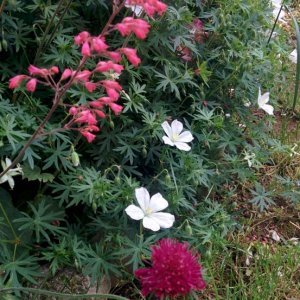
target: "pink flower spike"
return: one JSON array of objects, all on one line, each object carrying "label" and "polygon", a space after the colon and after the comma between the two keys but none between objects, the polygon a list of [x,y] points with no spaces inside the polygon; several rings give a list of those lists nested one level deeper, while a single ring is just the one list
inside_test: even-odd
[{"label": "pink flower spike", "polygon": [[109,46],[106,44],[104,38],[99,38],[97,37],[92,39],[92,44],[91,42],[92,46],[93,50],[94,50],[98,53],[99,53],[103,52],[107,50]]},{"label": "pink flower spike", "polygon": [[74,43],[79,46],[85,42],[86,42],[90,35],[87,31],[82,31],[84,32],[80,32],[77,36],[74,37]]},{"label": "pink flower spike", "polygon": [[97,88],[97,84],[92,82],[85,82],[84,85],[87,90],[91,93]]},{"label": "pink flower spike", "polygon": [[125,55],[132,65],[137,66],[141,63],[141,59],[137,56],[137,51],[136,49],[128,48],[120,48],[119,51]]},{"label": "pink flower spike", "polygon": [[9,80],[9,87],[10,89],[14,89],[18,87],[19,87],[22,82],[23,81],[29,77],[26,75],[18,75],[16,76],[15,76]]},{"label": "pink flower spike", "polygon": [[59,68],[56,66],[54,66],[50,68],[50,72],[51,74],[55,74],[59,73]]},{"label": "pink flower spike", "polygon": [[50,73],[47,69],[43,68],[38,68],[32,65],[31,64],[28,68],[28,70],[30,74],[30,75],[34,76],[38,76],[45,77],[49,75]]},{"label": "pink flower spike", "polygon": [[142,287],[142,293],[145,297],[149,294],[155,294],[156,297],[160,299],[170,298],[182,299],[192,291],[199,291],[205,288],[206,285],[203,279],[202,272],[202,267],[198,261],[199,255],[188,249],[189,247],[187,243],[181,243],[175,240],[166,238],[159,241],[157,245],[152,247],[152,253],[151,257],[152,263],[152,267],[142,268],[135,271],[135,276],[141,281]]},{"label": "pink flower spike", "polygon": [[91,55],[90,47],[88,42],[84,42],[82,48],[81,52],[83,56],[88,57],[92,56]]},{"label": "pink flower spike", "polygon": [[63,72],[60,80],[64,80],[68,78],[72,75],[73,71],[70,69],[65,69],[64,72]]},{"label": "pink flower spike", "polygon": [[123,106],[119,105],[115,103],[110,103],[109,105],[110,107],[113,111],[115,115],[119,115],[122,111],[123,110]]},{"label": "pink flower spike", "polygon": [[96,100],[102,103],[102,105],[105,104],[111,103],[115,101],[109,97],[102,97]]},{"label": "pink flower spike", "polygon": [[132,18],[133,17],[127,17],[122,20],[122,23],[119,23],[115,25],[116,29],[120,32],[122,36],[126,36],[132,33],[132,32],[140,39],[145,39],[147,36],[149,32],[150,26],[145,20]]},{"label": "pink flower spike", "polygon": [[98,116],[99,117],[102,119],[106,118],[106,116],[104,112],[100,110],[94,110],[94,111]]},{"label": "pink flower spike", "polygon": [[30,80],[29,80],[26,85],[26,87],[27,91],[32,92],[34,92],[36,89],[37,81],[38,80],[34,78]]},{"label": "pink flower spike", "polygon": [[95,117],[89,110],[86,110],[79,113],[79,117],[73,121],[77,122],[75,123],[86,123],[90,125],[94,125],[97,124],[97,121]]},{"label": "pink flower spike", "polygon": [[97,136],[87,131],[80,131],[81,134],[83,134],[81,135],[85,137],[88,142],[89,143],[93,142],[96,137]]}]

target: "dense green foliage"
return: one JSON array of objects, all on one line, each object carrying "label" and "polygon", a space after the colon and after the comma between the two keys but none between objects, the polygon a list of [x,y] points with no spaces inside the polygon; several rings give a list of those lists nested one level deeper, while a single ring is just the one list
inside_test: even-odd
[{"label": "dense green foliage", "polygon": [[[131,37],[127,41],[129,46],[137,48],[143,63],[137,69],[128,64],[120,79],[124,90],[121,101],[125,108],[120,116],[109,115],[101,124],[102,130],[91,145],[74,132],[54,130],[63,127],[68,111],[59,107],[44,130],[54,133],[37,140],[28,148],[21,163],[24,175],[15,178],[15,190],[10,190],[7,183],[0,186],[0,285],[16,287],[36,283],[41,265],[48,264],[52,274],[69,265],[91,278],[92,282],[99,281],[104,274],[133,281],[132,271],[145,263],[142,258],[149,257],[149,246],[166,235],[190,242],[194,247],[203,252],[216,236],[221,239],[239,225],[230,212],[235,206],[225,207],[216,201],[221,198],[228,199],[238,191],[239,185],[248,182],[253,198],[252,203],[262,210],[274,205],[279,192],[288,200],[297,200],[298,190],[281,180],[281,189],[266,190],[256,180],[256,172],[262,164],[271,164],[272,153],[285,153],[292,150],[268,135],[273,118],[256,112],[258,86],[265,90],[278,84],[281,79],[276,74],[281,68],[276,57],[278,53],[285,54],[286,49],[280,43],[280,36],[267,46],[268,32],[272,26],[271,10],[268,0],[195,1],[178,0],[170,1],[167,13],[159,19],[150,21],[152,27],[148,38],[144,42]],[[110,15],[110,1],[76,1],[9,0],[1,16],[1,38],[0,151],[1,159],[14,157],[51,108],[52,92],[42,87],[32,95],[23,86],[13,92],[6,87],[10,76],[25,73],[29,64],[45,67],[56,65],[61,69],[76,66],[81,56],[73,42],[73,36],[84,29],[95,35],[100,32]],[[173,228],[155,233],[145,230],[141,235],[138,222],[130,219],[123,210],[134,201],[134,189],[142,186],[147,187],[151,194],[159,192],[169,201],[168,211],[175,215],[176,221]],[[183,152],[162,142],[163,131],[161,125],[164,121],[179,119],[194,136],[191,152]],[[72,86],[65,96],[70,103],[84,103],[101,95],[89,92],[78,86]],[[198,43],[188,27],[196,17],[203,21],[204,29]],[[183,59],[181,49],[190,48],[192,60],[188,62]],[[79,155],[80,165],[76,168],[71,160],[74,150]],[[122,41],[116,33],[109,42],[118,47]],[[244,106],[250,101],[251,108]]]}]

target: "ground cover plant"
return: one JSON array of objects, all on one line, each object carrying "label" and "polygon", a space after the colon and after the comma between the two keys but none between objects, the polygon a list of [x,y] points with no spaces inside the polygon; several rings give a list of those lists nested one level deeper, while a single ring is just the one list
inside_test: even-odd
[{"label": "ground cover plant", "polygon": [[[0,144],[1,172],[0,181],[0,293],[3,299],[65,299],[70,298],[145,299],[265,299],[299,297],[299,149],[296,105],[291,118],[294,94],[284,97],[287,84],[294,92],[296,64],[288,59],[296,44],[288,35],[293,21],[282,15],[281,5],[277,1],[221,0],[194,1],[190,0],[158,1],[154,0],[98,1],[67,0],[51,1],[36,0],[28,1],[2,0],[0,8],[1,25]],[[297,2],[285,2],[288,8],[297,12]]]}]

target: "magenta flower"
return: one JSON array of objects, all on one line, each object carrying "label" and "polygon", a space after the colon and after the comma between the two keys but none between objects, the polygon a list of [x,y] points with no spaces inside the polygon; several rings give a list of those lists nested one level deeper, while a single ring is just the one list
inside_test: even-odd
[{"label": "magenta flower", "polygon": [[159,241],[158,245],[152,247],[152,253],[151,257],[152,263],[152,267],[142,268],[135,271],[135,276],[141,281],[142,287],[142,294],[146,296],[153,293],[157,298],[162,299],[166,297],[174,298],[187,295],[193,290],[198,291],[204,289],[206,285],[202,276],[202,268],[198,260],[199,255],[194,253],[188,249],[188,243],[181,243],[175,240],[169,239],[163,239]]}]

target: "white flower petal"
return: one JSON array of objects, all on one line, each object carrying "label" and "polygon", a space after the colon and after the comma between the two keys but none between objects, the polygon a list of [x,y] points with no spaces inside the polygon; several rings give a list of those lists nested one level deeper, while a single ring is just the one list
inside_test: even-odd
[{"label": "white flower petal", "polygon": [[8,158],[5,159],[6,164],[6,168],[12,164],[11,160]]},{"label": "white flower petal", "polygon": [[176,147],[180,150],[187,151],[191,150],[191,148],[188,144],[181,142],[176,142],[174,143]]},{"label": "white flower petal", "polygon": [[290,53],[289,58],[293,63],[297,64],[297,49],[295,49]]},{"label": "white flower petal", "polygon": [[262,105],[260,108],[262,109],[270,115],[273,115],[274,109],[274,107],[268,104],[264,104],[266,105]]},{"label": "white flower petal", "polygon": [[139,220],[143,219],[145,215],[144,214],[144,213],[141,208],[140,208],[137,206],[133,205],[129,205],[125,210],[125,211],[129,217],[135,220]]},{"label": "white flower petal", "polygon": [[145,210],[149,207],[150,197],[149,193],[146,188],[140,187],[142,188],[139,188],[135,189],[135,195],[138,202],[142,210],[145,212]]},{"label": "white flower petal", "polygon": [[261,96],[258,98],[258,104],[261,108],[261,106],[266,104],[267,102],[268,104],[269,98],[270,93],[268,92],[265,93]]},{"label": "white flower petal", "polygon": [[143,218],[143,225],[144,227],[153,231],[157,231],[161,228],[160,227],[157,221],[151,217],[147,217],[147,216]]},{"label": "white flower petal", "polygon": [[8,182],[11,189],[13,189],[15,184],[14,181],[14,179],[10,176],[8,176]]},{"label": "white flower petal", "polygon": [[7,174],[3,175],[0,179],[0,184],[5,182],[9,179],[8,178]]},{"label": "white flower petal", "polygon": [[168,137],[171,138],[172,136],[172,129],[168,123],[167,121],[166,121],[161,124],[161,125]]},{"label": "white flower petal", "polygon": [[186,143],[191,142],[194,138],[191,133],[190,131],[184,131],[184,132],[180,134],[177,141],[180,142]]},{"label": "white flower petal", "polygon": [[163,210],[167,207],[168,207],[168,203],[167,200],[164,199],[160,193],[158,193],[152,196],[150,201],[149,208],[154,212],[162,211]]},{"label": "white flower petal", "polygon": [[173,136],[175,134],[179,135],[183,129],[183,125],[180,121],[176,120],[174,120],[171,124],[172,132]]},{"label": "white flower petal", "polygon": [[172,227],[173,223],[174,223],[175,219],[174,215],[170,214],[171,213],[167,213],[157,212],[159,213],[154,213],[149,217],[153,220],[157,223],[158,223],[161,228],[168,228]]},{"label": "white flower petal", "polygon": [[165,144],[167,144],[171,146],[174,146],[174,144],[169,137],[165,136],[162,137],[162,138]]}]

